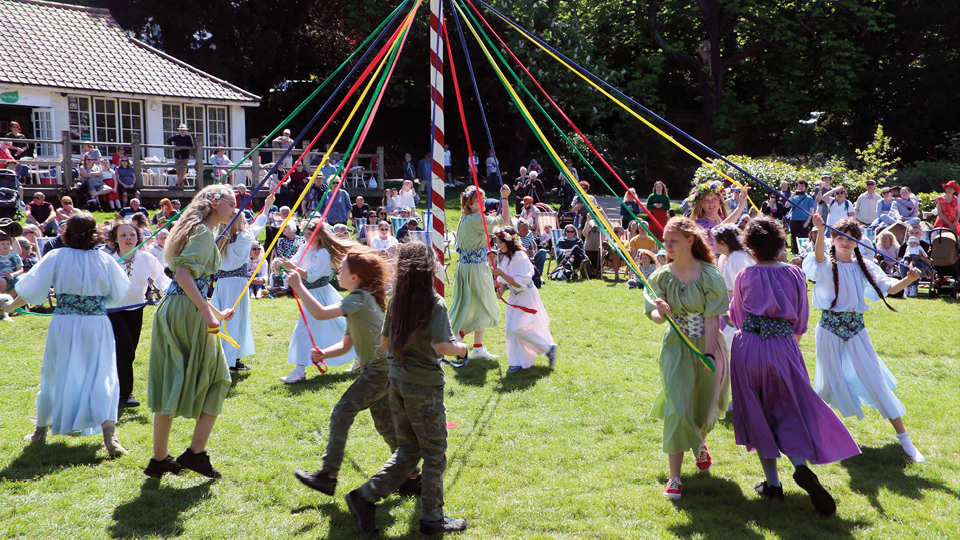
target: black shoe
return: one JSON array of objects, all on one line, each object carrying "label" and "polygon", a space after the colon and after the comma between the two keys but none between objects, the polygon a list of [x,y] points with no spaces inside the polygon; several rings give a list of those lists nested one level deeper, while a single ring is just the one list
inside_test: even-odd
[{"label": "black shoe", "polygon": [[420,533],[423,535],[433,535],[437,534],[462,532],[467,529],[467,522],[463,519],[456,519],[444,516],[442,520],[432,521],[425,519],[421,519],[420,526]]},{"label": "black shoe", "polygon": [[119,403],[119,409],[132,408],[139,407],[141,404],[137,399],[132,396],[125,396],[120,398]]},{"label": "black shoe", "polygon": [[785,500],[782,486],[769,486],[766,481],[764,481],[756,485],[754,489],[758,493],[762,495],[766,498],[781,501]]},{"label": "black shoe", "polygon": [[334,495],[337,484],[337,478],[321,471],[313,473],[309,473],[299,470],[295,470],[294,475],[299,481],[308,487],[330,496]]},{"label": "black shoe", "polygon": [[376,505],[363,499],[360,493],[359,489],[349,492],[345,498],[348,508],[353,516],[357,527],[361,532],[368,533],[375,533],[379,531],[375,524],[374,518]]},{"label": "black shoe", "polygon": [[195,453],[188,448],[176,459],[176,463],[182,467],[191,470],[209,478],[218,479],[222,477],[221,473],[211,465],[209,457],[206,452]]},{"label": "black shoe", "polygon": [[231,371],[246,371],[251,369],[251,367],[245,364],[241,361],[237,360],[235,366],[230,368]]},{"label": "black shoe", "polygon": [[419,497],[422,492],[422,475],[418,475],[413,478],[407,478],[394,492],[403,497]]},{"label": "black shoe", "polygon": [[176,462],[172,456],[168,455],[164,460],[160,460],[150,459],[147,468],[143,470],[145,475],[155,478],[159,478],[168,473],[174,475],[179,475],[183,468],[181,465]]},{"label": "black shoe", "polygon": [[793,476],[798,485],[808,493],[812,503],[817,510],[822,514],[827,515],[833,515],[836,511],[836,504],[833,498],[820,483],[816,475],[807,466],[798,466]]}]

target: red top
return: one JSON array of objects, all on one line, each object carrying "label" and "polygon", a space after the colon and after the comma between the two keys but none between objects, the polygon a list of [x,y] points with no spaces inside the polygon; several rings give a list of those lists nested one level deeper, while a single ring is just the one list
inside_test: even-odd
[{"label": "red top", "polygon": [[247,194],[243,194],[237,193],[235,195],[237,208],[241,210],[241,211],[246,210],[252,210],[252,199],[245,208],[240,208],[241,204],[242,204],[243,200],[250,196]]}]

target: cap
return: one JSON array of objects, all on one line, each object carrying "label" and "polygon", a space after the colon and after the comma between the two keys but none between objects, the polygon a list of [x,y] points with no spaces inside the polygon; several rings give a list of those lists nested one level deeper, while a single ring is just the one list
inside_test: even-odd
[{"label": "cap", "polygon": [[403,212],[410,212],[412,211],[410,207],[408,206],[403,206],[400,211]]},{"label": "cap", "polygon": [[910,244],[919,244],[919,238],[914,236],[911,236],[907,238],[907,243]]},{"label": "cap", "polygon": [[663,249],[662,249],[658,251],[656,255],[659,256],[663,255],[664,256],[668,255],[667,254],[667,252]]},{"label": "cap", "polygon": [[186,130],[188,129],[186,125],[187,124],[180,124],[178,128],[178,131],[182,130]]},{"label": "cap", "polygon": [[287,135],[291,134],[291,130],[289,129],[284,129],[283,132],[283,134]]},{"label": "cap", "polygon": [[830,171],[823,171],[820,176],[822,177],[820,178],[832,178],[832,172]]}]

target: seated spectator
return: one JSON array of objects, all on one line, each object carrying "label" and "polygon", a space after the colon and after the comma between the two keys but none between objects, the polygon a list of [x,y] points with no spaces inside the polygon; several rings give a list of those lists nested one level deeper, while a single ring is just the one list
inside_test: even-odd
[{"label": "seated spectator", "polygon": [[132,198],[139,198],[140,194],[136,184],[136,172],[132,165],[131,159],[124,155],[119,157],[119,162],[114,171],[115,175],[117,192],[122,206],[128,206],[128,201]]},{"label": "seated spectator", "polygon": [[338,238],[344,240],[350,240],[350,231],[346,224],[340,223],[333,226],[332,229],[333,235]]},{"label": "seated spectator", "polygon": [[411,217],[404,227],[402,227],[397,231],[396,238],[399,243],[406,243],[409,239],[409,233],[412,231],[420,231],[424,230],[419,226],[419,223],[416,217]]},{"label": "seated spectator", "polygon": [[[639,270],[645,279],[649,277],[659,266],[657,262],[657,257],[651,250],[643,249],[638,252],[638,257],[637,262]],[[643,281],[635,277],[631,277],[627,283],[629,288],[644,288]]]},{"label": "seated spectator", "polygon": [[112,210],[121,210],[120,199],[117,193],[117,186],[114,172],[109,159],[105,157],[101,160],[100,173],[105,187],[111,188],[109,192],[99,197],[101,208],[106,208]]},{"label": "seated spectator", "polygon": [[790,263],[797,266],[802,266],[803,260],[809,255],[814,252],[815,246],[819,233],[818,229],[812,227],[808,233],[807,242],[800,247],[797,254]]},{"label": "seated spectator", "polygon": [[13,244],[16,240],[5,232],[0,231],[0,293],[11,293],[18,277],[24,272],[22,258],[13,250]]},{"label": "seated spectator", "polygon": [[91,152],[84,155],[82,160],[82,164],[78,167],[78,171],[81,182],[86,182],[88,199],[87,204],[88,209],[97,209],[99,206],[98,197],[111,192],[112,188],[104,184],[101,172],[102,172],[97,160],[99,160],[99,151],[94,150],[96,156]]},{"label": "seated spectator", "polygon": [[528,222],[524,219],[520,218],[517,223],[517,233],[520,238],[523,250],[534,264],[536,270],[537,276],[542,276],[543,269],[547,255],[547,251],[539,247]]},{"label": "seated spectator", "polygon": [[36,192],[33,197],[33,200],[27,205],[26,218],[27,223],[36,225],[46,236],[52,236],[57,227],[56,217],[56,213],[53,205],[45,200],[45,195],[41,192]]},{"label": "seated spectator", "polygon": [[627,243],[639,234],[640,226],[638,222],[634,219],[630,219],[627,223],[627,231],[625,236],[625,240]]},{"label": "seated spectator", "polygon": [[65,246],[66,225],[67,221],[63,221],[59,223],[58,236],[53,241],[47,242],[41,247],[43,248],[40,254],[41,258],[55,249],[59,249]]},{"label": "seated spectator", "polygon": [[250,293],[253,298],[262,298],[262,290],[267,283],[268,273],[268,264],[260,264],[263,259],[263,246],[258,242],[251,247],[249,260],[247,266],[247,272],[253,277],[249,287]]},{"label": "seated spectator", "polygon": [[155,226],[162,225],[172,218],[176,213],[171,200],[167,198],[164,198],[159,201],[159,210],[154,215],[152,221]]},{"label": "seated spectator", "polygon": [[[241,183],[235,186],[235,195],[237,207],[238,210],[243,212],[245,216],[248,220],[253,220],[253,215],[252,211],[253,205],[253,200],[250,198],[244,183]],[[247,204],[244,206],[244,201]]]},{"label": "seated spectator", "polygon": [[899,259],[900,244],[896,240],[893,234],[888,231],[884,231],[878,236],[876,251],[888,257],[878,256],[877,261],[885,273],[892,274],[897,270],[898,265],[887,258]]},{"label": "seated spectator", "polygon": [[134,198],[130,200],[130,206],[123,208],[118,212],[117,217],[121,219],[132,219],[134,215],[139,214],[143,215],[145,218],[150,219],[147,210],[140,205],[140,199]]},{"label": "seated spectator", "polygon": [[[36,225],[28,224],[22,227],[23,231],[21,235],[21,238],[25,239],[32,244],[38,257],[40,256],[40,239],[42,236],[39,229]],[[20,252],[21,258],[23,258],[24,254]]]},{"label": "seated spectator", "polygon": [[662,266],[668,263],[667,253],[664,249],[660,249],[656,254],[656,261],[658,266]]},{"label": "seated spectator", "polygon": [[145,213],[137,213],[132,215],[131,221],[137,228],[140,232],[142,239],[148,239],[152,234],[152,230],[150,226],[150,223]]},{"label": "seated spectator", "polygon": [[577,236],[577,229],[572,225],[568,225],[564,227],[564,238],[557,242],[556,251],[558,257],[557,262],[558,266],[566,266],[575,272],[579,270],[581,266],[586,260],[586,255],[583,242]]},{"label": "seated spectator", "polygon": [[56,210],[57,218],[58,221],[65,221],[72,215],[78,211],[74,206],[72,198],[68,196],[63,196],[60,200],[61,204],[60,208]]},{"label": "seated spectator", "polygon": [[271,298],[290,294],[290,289],[286,280],[286,272],[280,267],[280,258],[275,258],[270,265],[270,273],[269,286],[267,287],[268,293]]},{"label": "seated spectator", "polygon": [[352,218],[354,227],[358,226],[356,220],[360,218],[366,218],[370,211],[370,205],[364,202],[364,198],[361,196],[357,196],[354,204],[351,208],[351,218]]},{"label": "seated spectator", "polygon": [[143,249],[155,257],[165,269],[169,267],[168,266],[163,253],[167,237],[169,236],[170,227],[160,230],[154,238],[152,242],[145,246]]},{"label": "seated spectator", "polygon": [[39,262],[39,257],[36,244],[26,237],[21,237],[17,239],[20,246],[22,264],[24,273],[28,272],[31,268]]},{"label": "seated spectator", "polygon": [[918,225],[921,221],[919,215],[919,202],[917,197],[911,193],[910,189],[904,186],[900,188],[900,198],[896,200],[896,209],[900,221],[909,225]]},{"label": "seated spectator", "polygon": [[371,240],[370,244],[373,249],[377,250],[382,254],[391,257],[396,256],[398,242],[396,238],[391,235],[391,225],[386,221],[380,221],[378,224],[378,235]]},{"label": "seated spectator", "polygon": [[[912,227],[910,233],[898,252],[901,261],[900,270],[901,276],[906,276],[911,265],[921,271],[922,275],[929,277],[932,269],[932,262],[929,257],[930,247],[926,242],[921,242],[927,246],[921,246],[920,234],[913,234],[914,230]],[[907,286],[905,294],[906,297],[916,297],[918,293],[918,285],[916,281]],[[915,228],[920,229],[919,224]]]},{"label": "seated spectator", "polygon": [[305,239],[301,236],[297,236],[297,226],[294,220],[290,220],[282,232],[280,238],[278,239],[274,253],[276,257],[289,258],[293,256],[300,247],[305,243]]},{"label": "seated spectator", "polygon": [[525,220],[529,226],[535,226],[540,212],[534,204],[533,196],[525,196],[522,200],[522,206],[519,214],[519,218]]},{"label": "seated spectator", "polygon": [[553,234],[552,232],[553,228],[550,224],[546,224],[543,229],[543,231],[539,239],[539,243],[542,247],[548,251],[552,249],[552,242]]},{"label": "seated spectator", "polygon": [[658,249],[658,245],[655,239],[647,233],[647,223],[641,219],[642,227],[638,225],[637,234],[631,238],[628,247],[630,250],[630,256],[635,260],[637,260],[639,250],[644,250],[644,249],[652,251]]},{"label": "seated spectator", "polygon": [[236,182],[236,172],[230,172],[230,170],[234,164],[226,155],[226,151],[225,148],[219,147],[215,152],[210,161],[215,168],[214,173],[216,179],[218,180],[226,176],[226,180],[229,185],[234,185]]},{"label": "seated spectator", "polygon": [[10,141],[0,141],[0,168],[4,168],[12,170],[16,170],[17,166],[19,165],[19,161],[14,157],[13,153],[15,149]]}]

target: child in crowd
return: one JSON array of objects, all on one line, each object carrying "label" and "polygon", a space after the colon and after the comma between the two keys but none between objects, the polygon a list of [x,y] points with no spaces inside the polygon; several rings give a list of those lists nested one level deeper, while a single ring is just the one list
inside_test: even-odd
[{"label": "child in crowd", "polygon": [[[648,280],[653,273],[660,265],[657,261],[658,257],[650,250],[642,249],[637,254],[637,264],[643,277]],[[628,279],[628,288],[644,288],[643,281],[635,277]],[[664,254],[664,264],[665,262],[665,252]]]},{"label": "child in crowd", "polygon": [[[326,450],[322,457],[323,467],[312,474],[296,470],[294,475],[307,486],[331,496],[335,491],[349,431],[357,414],[368,408],[378,432],[393,452],[397,450],[394,422],[388,398],[388,372],[390,368],[380,338],[386,304],[386,291],[390,271],[387,261],[374,250],[365,246],[351,246],[342,261],[340,269],[340,283],[350,293],[337,304],[325,306],[308,294],[298,273],[290,272],[290,285],[299,295],[307,312],[317,320],[327,320],[346,316],[347,328],[341,341],[322,349],[316,348],[311,351],[311,359],[315,363],[339,356],[352,349],[356,350],[361,373],[342,396],[331,413]],[[406,479],[400,488],[401,493],[419,495],[421,479],[416,474]]]},{"label": "child in crowd", "polygon": [[725,346],[721,342],[719,316],[727,312],[728,302],[725,283],[705,239],[703,232],[692,219],[676,217],[670,219],[665,226],[664,239],[665,248],[672,262],[655,270],[650,279],[651,290],[645,296],[645,312],[655,323],[663,324],[671,314],[677,324],[697,349],[714,361],[715,372],[708,371],[672,328],[667,328],[660,356],[662,390],[655,400],[651,415],[664,421],[663,450],[669,456],[669,477],[664,493],[666,497],[675,500],[680,498],[682,486],[680,476],[684,453],[688,450],[695,452],[697,469],[708,470],[712,464],[712,458],[705,443],[706,437],[726,411],[729,397],[729,372]]},{"label": "child in crowd", "polygon": [[[745,268],[757,264],[751,254],[744,250],[739,237],[741,231],[739,227],[732,224],[727,224],[712,228],[710,233],[715,240],[716,251],[719,255],[718,264],[727,288],[728,300],[732,297],[736,276]],[[721,327],[728,351],[734,334],[734,328],[721,320]]]},{"label": "child in crowd", "polygon": [[275,258],[270,264],[270,274],[269,279],[268,294],[271,298],[288,294],[290,289],[287,280],[287,272],[280,267],[281,258]]},{"label": "child in crowd", "polygon": [[[184,467],[210,478],[220,478],[221,474],[212,465],[205,448],[232,382],[219,337],[220,321],[233,318],[233,310],[220,311],[206,300],[212,276],[219,269],[222,255],[216,244],[214,231],[231,220],[236,209],[236,200],[231,186],[213,185],[200,190],[174,225],[166,243],[165,256],[174,278],[156,311],[152,331],[148,385],[148,405],[154,413],[153,456],[143,473],[156,479],[167,473],[178,475]],[[168,451],[169,437],[175,415],[197,420],[190,445],[175,461]]]},{"label": "child in crowd", "polygon": [[860,450],[842,422],[812,388],[798,342],[807,329],[809,314],[806,280],[800,268],[777,261],[777,255],[786,245],[786,235],[781,225],[773,219],[766,217],[753,220],[744,233],[744,241],[758,262],[745,268],[736,276],[730,308],[730,319],[736,328],[731,347],[731,384],[734,402],[734,427],[736,442],[750,450],[756,450],[767,478],[754,489],[768,499],[783,500],[784,496],[777,469],[777,459],[782,451],[795,467],[794,478],[798,485],[808,493],[816,509],[823,514],[833,514],[836,510],[835,501],[807,466],[808,461],[815,464],[832,463],[859,454]]},{"label": "child in crowd", "polygon": [[470,354],[470,359],[498,359],[483,346],[483,336],[485,329],[499,325],[499,313],[493,279],[489,264],[489,252],[485,231],[491,231],[496,227],[510,222],[509,205],[510,188],[504,185],[501,189],[501,216],[488,216],[483,213],[484,191],[475,187],[467,187],[460,196],[462,216],[458,225],[456,238],[459,262],[454,281],[454,288],[450,310],[452,327],[462,338],[469,333],[474,333],[473,348]]},{"label": "child in crowd", "polygon": [[[533,365],[538,354],[544,354],[548,359],[548,367],[553,370],[557,356],[557,346],[550,332],[550,320],[537,290],[532,281],[535,269],[528,256],[524,253],[519,235],[514,228],[510,226],[495,230],[494,235],[498,243],[500,256],[498,267],[493,269],[493,274],[497,279],[497,294],[501,297],[509,289],[511,306],[506,307],[506,350],[508,366],[507,373],[512,373],[528,369]],[[525,311],[519,307],[533,309],[535,313]]]},{"label": "child in crowd", "polygon": [[656,261],[658,267],[668,264],[667,253],[665,249],[659,249],[656,255]]},{"label": "child in crowd", "polygon": [[[305,227],[304,236],[309,239],[315,235],[312,244],[302,246],[291,260],[280,259],[279,266],[289,272],[297,272],[303,281],[304,286],[315,300],[326,306],[336,305],[341,301],[341,297],[330,283],[331,271],[333,267],[339,267],[350,246],[356,244],[335,237],[330,227],[321,223],[321,219],[314,219]],[[288,363],[296,365],[287,376],[280,378],[281,382],[292,385],[306,379],[306,366],[311,364],[311,353],[313,346],[307,331],[307,323],[318,347],[324,348],[332,346],[340,341],[347,326],[347,320],[342,316],[326,320],[310,319],[306,323],[302,317],[298,319],[292,334],[288,351]],[[339,366],[353,361],[357,354],[351,349],[338,356],[336,363],[329,364]]]},{"label": "child in crowd", "polygon": [[250,249],[250,255],[247,264],[247,273],[253,277],[249,288],[251,296],[255,298],[262,298],[262,291],[267,284],[268,274],[268,267],[267,263],[261,264],[263,257],[263,246],[257,241]]},{"label": "child in crowd", "polygon": [[[916,462],[924,462],[924,457],[914,446],[901,418],[906,409],[893,392],[896,387],[896,379],[877,355],[865,327],[863,315],[869,308],[865,300],[882,301],[894,312],[883,297],[900,291],[920,277],[916,268],[910,268],[906,277],[898,281],[885,275],[876,264],[863,258],[856,243],[845,236],[834,233],[828,259],[825,254],[824,237],[820,234],[814,252],[803,261],[803,269],[809,279],[815,282],[812,295],[814,308],[823,310],[820,322],[816,329],[816,364],[814,388],[821,397],[844,416],[864,417],[861,406],[869,405],[890,421],[906,454]],[[862,237],[860,227],[853,218],[838,221],[834,228],[858,240]],[[824,229],[824,219],[816,213],[812,220],[817,229]]]},{"label": "child in crowd", "polygon": [[154,241],[150,243],[142,248],[145,252],[149,253],[155,257],[166,270],[167,266],[164,255],[164,249],[171,227],[169,226],[160,230],[154,237]]},{"label": "child in crowd", "polygon": [[710,250],[715,253],[715,245],[713,236],[708,233],[711,229],[720,225],[737,224],[741,215],[747,208],[747,186],[736,195],[737,209],[732,212],[728,210],[725,200],[725,192],[722,181],[711,181],[697,186],[691,191],[689,200],[693,207],[691,211],[691,217],[699,227],[707,233],[705,237]]},{"label": "child in crowd", "polygon": [[16,240],[5,232],[0,231],[0,293],[5,293],[9,291],[13,291],[14,286],[18,278],[23,272],[23,263],[21,258],[13,249],[13,242]]},{"label": "child in crowd", "polygon": [[[919,236],[909,235],[906,240],[906,247],[901,262],[902,265],[919,269],[921,274],[928,274],[932,268],[932,261],[929,257],[928,252],[921,247]],[[916,297],[918,293],[918,287],[916,283],[912,283],[906,287],[906,297]]]},{"label": "child in crowd", "polygon": [[896,240],[893,234],[888,231],[883,231],[878,238],[878,244],[875,251],[887,256],[878,258],[879,264],[882,270],[888,274],[894,273],[898,267],[896,262],[889,259],[899,259],[898,253],[900,248],[900,244]]},{"label": "child in crowd", "polygon": [[24,273],[28,272],[34,266],[39,262],[39,257],[37,251],[36,244],[25,238],[22,237],[17,239],[21,249],[22,257],[22,264]]},{"label": "child in crowd", "polygon": [[[222,338],[222,345],[227,363],[231,371],[242,371],[251,369],[241,359],[255,355],[256,349],[252,329],[250,300],[247,287],[250,275],[248,268],[252,248],[257,242],[257,237],[265,229],[267,222],[267,215],[264,211],[249,225],[242,215],[235,219],[217,243],[222,254],[220,267],[214,275],[215,287],[210,301],[214,308],[221,310],[232,308],[236,304],[234,317],[229,321],[221,323],[224,334],[232,338],[239,348]],[[264,203],[268,209],[274,203],[275,194],[269,193]]]},{"label": "child in crowd", "polygon": [[35,432],[25,438],[34,443],[44,443],[49,429],[53,435],[77,433],[89,435],[101,432],[109,456],[113,458],[128,454],[116,437],[116,424],[120,391],[117,375],[113,332],[105,310],[116,305],[131,286],[127,276],[108,254],[95,248],[102,240],[95,217],[88,212],[77,212],[66,221],[65,248],[48,253],[28,274],[22,276],[16,283],[17,299],[12,301],[8,295],[0,304],[7,313],[27,303],[40,304],[46,299],[52,286],[57,296],[57,306],[49,327],[43,355]]},{"label": "child in crowd", "polygon": [[387,353],[390,368],[388,374],[388,394],[396,431],[397,449],[381,470],[359,488],[346,495],[347,505],[361,532],[376,532],[375,503],[396,490],[406,482],[419,461],[423,460],[420,533],[425,535],[463,531],[467,528],[466,520],[444,517],[443,476],[446,465],[447,432],[444,399],[444,374],[440,361],[443,355],[467,356],[469,348],[456,340],[456,334],[451,326],[444,299],[435,293],[433,286],[438,262],[431,246],[418,242],[409,242],[399,247],[396,275],[393,285],[393,294],[386,311],[380,345]]}]

